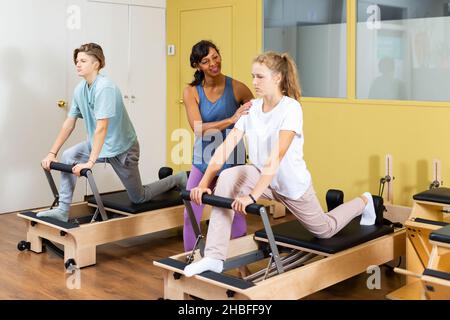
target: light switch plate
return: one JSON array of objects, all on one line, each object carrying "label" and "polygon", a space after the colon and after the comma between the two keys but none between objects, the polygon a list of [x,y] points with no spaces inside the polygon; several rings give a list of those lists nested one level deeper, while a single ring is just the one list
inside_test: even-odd
[{"label": "light switch plate", "polygon": [[171,56],[175,55],[175,45],[171,44],[169,46],[168,44],[167,53],[170,57]]}]

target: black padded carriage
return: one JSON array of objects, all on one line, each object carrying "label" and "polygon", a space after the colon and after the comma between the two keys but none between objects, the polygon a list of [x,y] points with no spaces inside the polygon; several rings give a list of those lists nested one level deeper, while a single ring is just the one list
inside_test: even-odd
[{"label": "black padded carriage", "polygon": [[450,273],[445,272],[436,270],[429,269],[425,269],[422,275],[429,276],[441,279],[450,281]]},{"label": "black padded carriage", "polygon": [[432,202],[448,204],[450,204],[450,188],[432,188],[434,189],[427,190],[419,193],[413,196],[413,200]]},{"label": "black padded carriage", "polygon": [[[282,243],[329,254],[333,254],[360,244],[394,232],[394,228],[391,226],[383,225],[383,216],[384,210],[383,199],[378,196],[372,196],[376,213],[376,223],[370,226],[360,225],[361,216],[356,217],[335,235],[331,238],[325,239],[321,239],[316,237],[312,234],[297,220],[292,221],[272,226],[273,233],[276,241]],[[330,189],[326,195],[328,211],[332,210],[339,205],[342,204],[344,199],[342,191]],[[255,237],[259,238],[268,239],[264,229],[255,232]]]},{"label": "black padded carriage", "polygon": [[446,243],[450,243],[450,225],[447,225],[447,226],[440,229],[436,230],[431,233],[430,234],[429,239],[433,241],[441,242]]},{"label": "black padded carriage", "polygon": [[[106,209],[110,209],[133,214],[136,214],[149,211],[165,208],[181,205],[183,204],[182,200],[178,191],[172,190],[153,198],[155,199],[141,204],[135,204],[131,202],[126,191],[119,191],[107,193],[100,194],[103,204]],[[86,201],[91,204],[96,204],[96,201],[93,195],[85,198]]]},{"label": "black padded carriage", "polygon": [[[130,201],[126,191],[119,191],[101,194],[100,195],[105,208],[127,213],[136,214],[154,210],[182,205],[183,203],[179,191],[174,190],[169,191],[154,198],[154,200],[140,204],[135,204]],[[77,228],[83,223],[87,223],[91,221],[92,215],[87,216],[64,222],[53,218],[43,217],[37,217],[35,212],[22,212],[23,215],[68,229]],[[85,199],[88,203],[97,205],[94,195],[90,196],[86,196]],[[106,213],[109,219],[117,217],[118,215],[111,213]]]},{"label": "black padded carriage", "polygon": [[[413,200],[441,203],[450,205],[450,188],[434,188],[417,194],[413,196]],[[443,226],[443,228],[434,231],[430,234],[429,239],[440,242],[450,243],[450,226],[447,222],[441,221],[437,221],[420,218],[416,218],[415,221],[434,225]]]},{"label": "black padded carriage", "polygon": [[65,222],[53,218],[47,217],[37,217],[37,212],[28,211],[26,212],[21,212],[22,215],[35,219],[43,221],[48,223],[53,224],[66,229],[70,229],[79,227],[79,223]]},{"label": "black padded carriage", "polygon": [[[395,230],[392,227],[384,225],[376,225],[366,226],[360,225],[360,216],[355,218],[346,226],[330,239],[320,239],[311,234],[300,222],[296,220],[272,226],[273,233],[277,242],[283,243],[329,254],[333,254],[346,249],[391,233]],[[255,233],[255,237],[262,238],[267,238],[264,230],[260,230]]]},{"label": "black padded carriage", "polygon": [[[211,280],[220,282],[239,289],[244,290],[255,286],[255,284],[251,282],[228,275],[224,273],[218,273],[211,271],[208,271],[201,273],[201,276]],[[184,262],[170,258],[165,258],[158,261],[159,263],[178,269],[181,273],[188,264]]]}]

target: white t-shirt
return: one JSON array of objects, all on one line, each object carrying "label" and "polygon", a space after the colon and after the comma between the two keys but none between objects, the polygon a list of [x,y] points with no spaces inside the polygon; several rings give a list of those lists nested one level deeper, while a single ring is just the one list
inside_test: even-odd
[{"label": "white t-shirt", "polygon": [[236,128],[244,132],[247,140],[250,162],[261,171],[268,159],[273,148],[278,141],[280,130],[285,130],[294,131],[296,134],[285,155],[281,161],[277,172],[269,186],[278,193],[290,199],[295,200],[302,196],[309,187],[311,183],[311,176],[306,166],[303,156],[303,146],[304,142],[303,133],[303,118],[301,106],[299,102],[287,96],[283,96],[279,103],[269,112],[263,112],[262,107],[263,103],[263,99],[258,99],[252,100],[252,105],[249,111],[248,115],[242,116],[235,125]]}]

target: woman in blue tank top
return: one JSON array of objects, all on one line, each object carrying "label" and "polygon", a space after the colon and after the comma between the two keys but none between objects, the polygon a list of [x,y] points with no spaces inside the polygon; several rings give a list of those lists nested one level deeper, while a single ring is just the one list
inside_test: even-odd
[{"label": "woman in blue tank top", "polygon": [[[190,66],[196,69],[193,81],[184,89],[183,98],[189,123],[194,132],[195,138],[192,167],[187,184],[187,190],[197,187],[205,172],[209,162],[215,150],[221,143],[240,117],[248,113],[249,104],[244,104],[253,99],[253,95],[248,87],[243,83],[222,74],[221,69],[221,57],[218,49],[212,42],[203,40],[193,46],[190,57]],[[184,246],[186,251],[192,250],[196,240],[186,209],[184,215]],[[237,165],[245,164],[246,156],[244,144],[239,144],[221,170]],[[246,220],[242,215],[236,214],[233,223],[231,237],[236,238],[246,234]],[[202,215],[204,205],[192,204],[193,209],[198,225]],[[212,190],[216,182],[215,178],[210,187]]]}]

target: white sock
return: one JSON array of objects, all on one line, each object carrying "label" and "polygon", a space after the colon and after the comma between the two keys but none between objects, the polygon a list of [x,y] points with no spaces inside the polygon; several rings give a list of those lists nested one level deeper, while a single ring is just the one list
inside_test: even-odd
[{"label": "white sock", "polygon": [[207,257],[204,257],[204,258],[198,261],[193,263],[186,266],[184,270],[184,273],[186,277],[191,277],[194,275],[199,274],[206,271],[213,271],[219,273],[221,273],[223,269],[223,261],[221,260],[211,258]]},{"label": "white sock", "polygon": [[360,221],[360,225],[371,225],[375,224],[376,216],[372,195],[368,192],[366,192],[362,195],[366,197],[368,201],[362,213],[362,216]]},{"label": "white sock", "polygon": [[44,211],[37,213],[37,217],[48,217],[52,218],[65,222],[67,222],[69,217],[69,212],[63,210],[58,207],[53,209],[45,211]]}]

